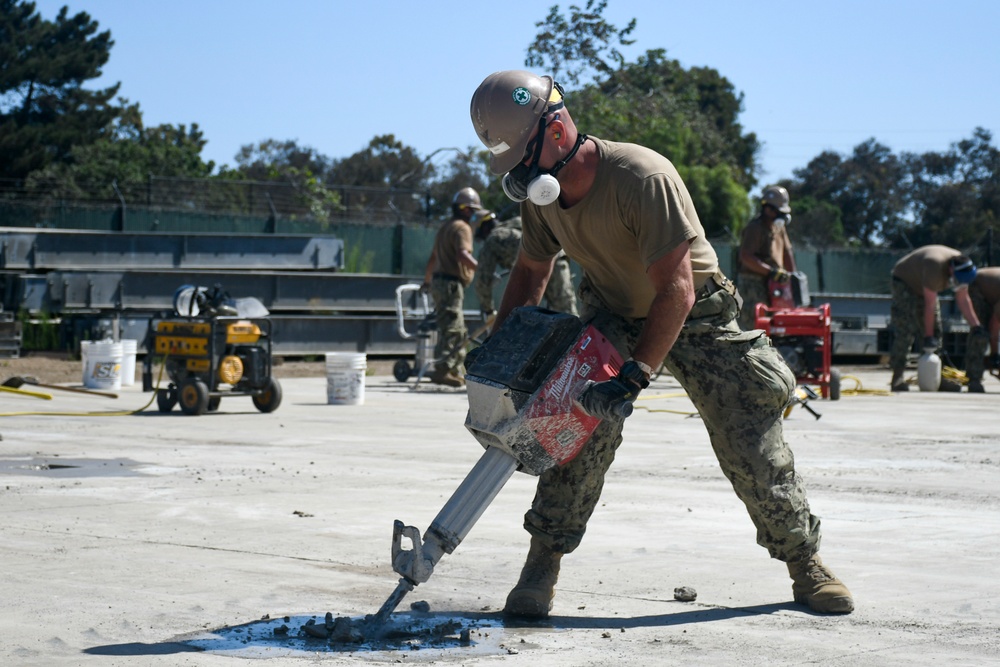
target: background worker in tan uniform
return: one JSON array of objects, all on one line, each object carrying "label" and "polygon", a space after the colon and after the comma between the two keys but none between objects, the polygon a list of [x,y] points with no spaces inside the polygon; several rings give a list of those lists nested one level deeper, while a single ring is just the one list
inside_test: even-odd
[{"label": "background worker in tan uniform", "polygon": [[[891,386],[892,391],[906,391],[910,389],[903,378],[908,353],[917,339],[922,340],[924,350],[938,351],[942,337],[941,315],[938,293],[953,288],[956,304],[971,327],[976,328],[981,324],[973,308],[967,287],[976,275],[976,268],[970,259],[957,250],[943,245],[928,245],[917,249],[906,255],[896,263],[891,273],[892,301],[890,315],[890,327],[893,332],[893,340],[890,352]],[[942,378],[941,391],[960,391],[961,384]]]},{"label": "background worker in tan uniform", "polygon": [[[556,256],[561,248],[584,269],[579,295],[582,317],[607,336],[626,360],[614,379],[592,385],[579,399],[584,410],[603,419],[581,453],[569,463],[542,474],[524,524],[532,539],[521,577],[506,601],[505,614],[542,618],[550,612],[562,556],[578,547],[601,494],[604,479],[622,439],[623,421],[617,414],[623,402],[633,401],[662,362],[687,391],[706,425],[716,457],[757,527],[757,540],[774,558],[787,562],[795,601],[821,612],[845,613],[854,610],[850,592],[819,559],[820,521],[810,511],[805,489],[782,433],[782,413],[795,386],[794,377],[763,331],[742,332],[736,322],[740,302],[734,284],[719,272],[718,261],[677,170],[666,158],[644,147],[601,140],[579,133],[553,80],[522,71],[503,71],[487,76],[472,97],[471,117],[478,136],[491,152],[490,169],[503,176],[504,191],[520,203],[523,226],[522,246],[499,308],[495,332],[514,307],[539,304]],[[664,465],[669,465],[669,451],[664,450]]]},{"label": "background worker in tan uniform", "polygon": [[987,348],[990,352],[990,369],[996,371],[1000,370],[1000,313],[1000,267],[986,267],[977,270],[975,277],[969,285],[968,292],[973,309],[981,325],[970,328],[966,348],[966,374],[969,380],[968,391],[972,393],[985,393],[982,381]]},{"label": "background worker in tan uniform", "polygon": [[452,202],[452,219],[444,223],[437,233],[432,251],[425,270],[424,287],[429,287],[434,304],[438,334],[438,339],[434,350],[435,366],[430,378],[432,382],[455,387],[464,385],[464,378],[461,370],[465,355],[465,340],[467,333],[463,310],[464,289],[471,284],[478,263],[473,254],[473,232],[470,222],[475,214],[482,209],[480,196],[472,187],[466,187],[456,193]]},{"label": "background worker in tan uniform", "polygon": [[[476,238],[484,242],[478,257],[479,265],[474,281],[474,286],[484,317],[484,321],[495,314],[493,295],[494,286],[500,277],[497,273],[498,268],[508,272],[514,264],[520,247],[522,232],[521,217],[517,216],[502,222],[496,222],[496,215],[481,222],[476,232]],[[556,260],[544,295],[546,307],[552,310],[578,315],[576,300],[569,260],[565,253],[560,253]]]},{"label": "background worker in tan uniform", "polygon": [[766,186],[761,197],[761,209],[757,217],[749,222],[743,232],[739,256],[740,266],[738,277],[738,287],[744,301],[739,320],[741,326],[745,331],[755,328],[755,312],[757,303],[769,304],[768,279],[774,279],[780,282],[788,282],[790,273],[796,270],[791,241],[787,232],[791,211],[788,192],[783,186]]}]

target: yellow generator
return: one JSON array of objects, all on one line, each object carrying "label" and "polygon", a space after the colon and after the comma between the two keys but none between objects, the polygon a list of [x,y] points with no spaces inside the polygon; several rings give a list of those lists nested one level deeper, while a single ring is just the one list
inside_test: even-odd
[{"label": "yellow generator", "polygon": [[280,405],[282,394],[280,385],[272,376],[270,320],[266,318],[243,318],[235,316],[214,316],[210,317],[183,317],[151,321],[143,370],[143,391],[154,390],[153,357],[159,357],[165,365],[162,371],[169,382],[166,388],[158,387],[156,399],[160,412],[170,412],[178,403],[182,412],[189,415],[198,415],[217,410],[222,397],[250,396],[256,408],[263,413],[273,412]]}]

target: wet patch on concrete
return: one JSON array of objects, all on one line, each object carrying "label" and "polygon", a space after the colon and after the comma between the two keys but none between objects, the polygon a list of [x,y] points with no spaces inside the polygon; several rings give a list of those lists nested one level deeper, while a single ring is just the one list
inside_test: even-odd
[{"label": "wet patch on concrete", "polygon": [[100,459],[67,458],[57,457],[37,457],[31,458],[0,459],[0,474],[13,474],[62,478],[143,476],[144,472],[137,470],[146,464],[126,458]]},{"label": "wet patch on concrete", "polygon": [[309,616],[265,617],[255,622],[234,626],[226,626],[209,632],[174,640],[197,650],[242,658],[265,658],[303,656],[326,653],[357,654],[367,662],[397,662],[405,652],[407,662],[420,661],[459,660],[518,653],[523,640],[509,637],[499,614],[470,614],[424,613],[414,611],[409,613],[395,614],[379,629],[370,629],[367,624],[371,617],[336,617],[331,613]]}]

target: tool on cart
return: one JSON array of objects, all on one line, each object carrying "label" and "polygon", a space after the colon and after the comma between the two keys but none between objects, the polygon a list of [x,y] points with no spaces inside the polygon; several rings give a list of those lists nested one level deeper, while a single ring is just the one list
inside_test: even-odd
[{"label": "tool on cart", "polygon": [[50,389],[101,396],[116,399],[119,395],[115,393],[50,384],[42,383],[36,378],[32,376],[14,376],[9,378],[2,383],[3,387],[19,388],[26,384]]},{"label": "tool on cart", "polygon": [[[419,530],[398,520],[394,523],[392,545],[392,567],[402,577],[384,604],[368,622],[369,631],[378,631],[407,593],[428,580],[444,554],[453,552],[516,470],[537,476],[549,469],[567,463],[577,455],[601,420],[584,412],[577,400],[590,383],[615,377],[623,362],[615,349],[601,333],[574,316],[533,307],[516,308],[493,337],[484,344],[470,364],[466,376],[469,405],[466,427],[486,450],[482,456],[421,537]],[[631,403],[622,403],[621,416],[630,414]],[[403,540],[408,540],[413,548],[404,549]]]},{"label": "tool on cart", "polygon": [[[422,379],[432,370],[435,362],[434,350],[436,346],[438,334],[435,317],[431,308],[428,295],[421,291],[421,284],[409,283],[396,287],[396,307],[398,331],[403,340],[416,340],[416,349],[415,360],[413,366],[405,359],[397,360],[393,367],[393,375],[398,382],[406,382],[412,377],[417,376],[412,389],[417,387]],[[419,314],[422,318],[415,331],[411,332],[406,329],[404,306],[404,302],[408,293],[418,299],[416,307],[411,307],[411,311]],[[465,336],[458,345],[445,353],[443,357],[449,357],[460,347],[464,346],[471,341],[475,341],[488,332],[494,321],[490,318],[474,331]]]},{"label": "tool on cart", "polygon": [[169,382],[167,388],[156,388],[157,406],[161,412],[170,412],[177,404],[186,415],[198,415],[218,409],[222,397],[250,396],[256,408],[265,413],[274,411],[280,404],[282,396],[280,384],[272,376],[271,325],[267,309],[255,298],[232,299],[217,285],[212,289],[184,285],[175,292],[173,316],[151,320],[145,347],[151,352],[145,357],[143,369],[143,391],[153,391],[152,364],[154,355],[163,357]]},{"label": "tool on cart", "polygon": [[840,400],[840,371],[832,366],[832,342],[830,304],[822,304],[818,307],[811,307],[806,275],[800,272],[792,272],[788,281],[781,283],[769,282],[770,305],[757,304],[755,313],[756,327],[767,332],[776,347],[796,377],[797,382],[820,385],[822,397],[832,400]]}]

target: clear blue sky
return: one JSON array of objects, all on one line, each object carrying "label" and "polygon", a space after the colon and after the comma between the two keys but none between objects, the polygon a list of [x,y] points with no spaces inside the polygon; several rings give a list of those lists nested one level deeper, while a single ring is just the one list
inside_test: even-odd
[{"label": "clear blue sky", "polygon": [[[61,6],[91,14],[116,41],[100,84],[121,81],[121,95],[141,105],[147,123],[199,124],[208,140],[203,157],[230,165],[240,146],[266,139],[293,139],[332,158],[343,158],[363,148],[376,135],[390,133],[425,156],[442,147],[480,147],[468,117],[469,99],[482,79],[495,70],[524,68],[525,51],[553,1],[456,2],[452,1],[242,0],[39,0],[36,4],[44,17],[53,18]],[[982,125],[1000,142],[1000,3],[992,0],[791,2],[730,0],[610,0],[604,17],[621,28],[636,17],[635,44],[624,51],[630,62],[648,49],[663,48],[685,66],[713,66],[745,95],[742,124],[762,140],[763,181],[787,177],[824,149],[845,153],[872,136],[896,152],[943,150]]]}]

